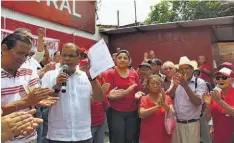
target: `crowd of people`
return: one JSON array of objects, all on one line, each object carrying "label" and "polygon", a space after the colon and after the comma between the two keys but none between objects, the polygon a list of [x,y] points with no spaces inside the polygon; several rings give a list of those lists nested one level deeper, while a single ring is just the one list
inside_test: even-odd
[{"label": "crowd of people", "polygon": [[91,78],[89,71],[90,66],[86,51],[80,48],[73,43],[67,43],[62,46],[60,51],[54,53],[53,59],[50,58],[46,42],[43,39],[45,35],[42,29],[38,29],[38,42],[36,51],[32,51],[32,34],[30,30],[25,28],[19,28],[4,38],[1,43],[2,56],[1,67],[1,107],[2,111],[1,123],[2,127],[1,142],[11,143],[104,143],[105,133],[108,125],[108,134],[110,143],[210,143],[232,143],[234,139],[234,67],[232,63],[226,62],[222,64],[214,71],[211,66],[207,63],[204,56],[199,56],[198,61],[192,60],[185,56],[180,58],[178,64],[168,61],[163,62],[155,57],[155,51],[146,52],[142,63],[135,69],[131,65],[132,59],[130,53],[126,50],[117,49],[117,53],[113,54],[114,67],[102,73],[95,78]]}]

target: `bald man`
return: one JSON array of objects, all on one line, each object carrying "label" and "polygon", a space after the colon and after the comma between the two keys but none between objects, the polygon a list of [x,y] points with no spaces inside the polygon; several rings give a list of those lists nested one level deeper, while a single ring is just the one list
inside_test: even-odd
[{"label": "bald man", "polygon": [[208,82],[211,82],[211,78],[210,80],[212,72],[212,68],[211,65],[206,62],[205,56],[202,55],[198,57],[198,67],[200,71],[200,78]]},{"label": "bald man", "polygon": [[[60,100],[56,105],[51,107],[48,117],[48,130],[47,137],[50,143],[68,142],[79,143],[91,143],[91,125],[90,102],[90,96],[92,96],[95,100],[99,101],[103,101],[104,97],[104,94],[99,84],[95,79],[91,79],[88,70],[84,72],[77,68],[77,63],[79,63],[79,57],[80,53],[78,48],[75,44],[71,43],[66,43],[62,48],[60,60],[61,65],[67,64],[68,68],[66,73],[61,72],[61,69],[58,69],[47,72],[42,79],[42,86],[45,87],[53,88],[55,92],[54,96],[58,96]],[[65,87],[66,91],[62,90],[62,83],[66,83]]]}]

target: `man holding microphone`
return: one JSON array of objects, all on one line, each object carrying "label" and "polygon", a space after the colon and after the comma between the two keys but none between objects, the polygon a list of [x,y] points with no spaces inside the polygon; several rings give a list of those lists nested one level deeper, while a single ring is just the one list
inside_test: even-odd
[{"label": "man holding microphone", "polygon": [[[48,119],[48,130],[47,137],[50,143],[64,142],[85,143],[91,143],[91,129],[90,100],[90,96],[93,96],[94,99],[98,101],[103,101],[104,97],[104,94],[101,87],[95,79],[91,79],[88,71],[84,72],[77,68],[77,63],[79,63],[80,52],[78,48],[75,44],[71,43],[63,44],[60,61],[63,68],[66,64],[67,66],[66,73],[62,72],[60,68],[52,71],[47,72],[42,79],[42,86],[53,88],[55,91],[55,96],[59,96],[60,100],[50,109]],[[65,90],[63,93],[61,90],[64,82],[67,85],[63,87]]]}]

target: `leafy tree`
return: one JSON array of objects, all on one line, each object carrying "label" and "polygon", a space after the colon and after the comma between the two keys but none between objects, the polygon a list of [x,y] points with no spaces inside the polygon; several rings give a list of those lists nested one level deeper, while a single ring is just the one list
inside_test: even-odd
[{"label": "leafy tree", "polygon": [[203,1],[194,0],[190,1],[162,1],[151,8],[151,12],[149,13],[148,17],[145,21],[146,24],[151,24],[156,22],[158,23],[162,23],[178,21],[191,20],[199,19],[212,18],[220,16],[227,16],[234,15],[234,2],[222,3],[224,2],[216,1]]},{"label": "leafy tree", "polygon": [[160,3],[156,5],[151,7],[151,12],[150,12],[148,17],[145,21],[146,24],[157,23],[161,23],[170,22],[174,21],[174,19],[176,15],[176,13],[174,11],[170,10],[171,4],[171,3],[167,1],[164,1],[160,2]]},{"label": "leafy tree", "polygon": [[226,3],[222,3],[219,7],[218,10],[219,8],[218,16],[229,16],[234,15],[234,2],[224,2]]}]

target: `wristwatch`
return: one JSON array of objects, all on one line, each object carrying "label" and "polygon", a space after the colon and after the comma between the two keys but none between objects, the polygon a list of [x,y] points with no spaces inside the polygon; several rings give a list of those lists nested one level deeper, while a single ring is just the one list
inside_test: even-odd
[{"label": "wristwatch", "polygon": [[93,81],[96,80],[96,76],[93,80],[91,77],[88,77],[89,81]]},{"label": "wristwatch", "polygon": [[61,89],[58,89],[56,85],[55,85],[51,88],[56,92],[54,93],[59,93]]}]

